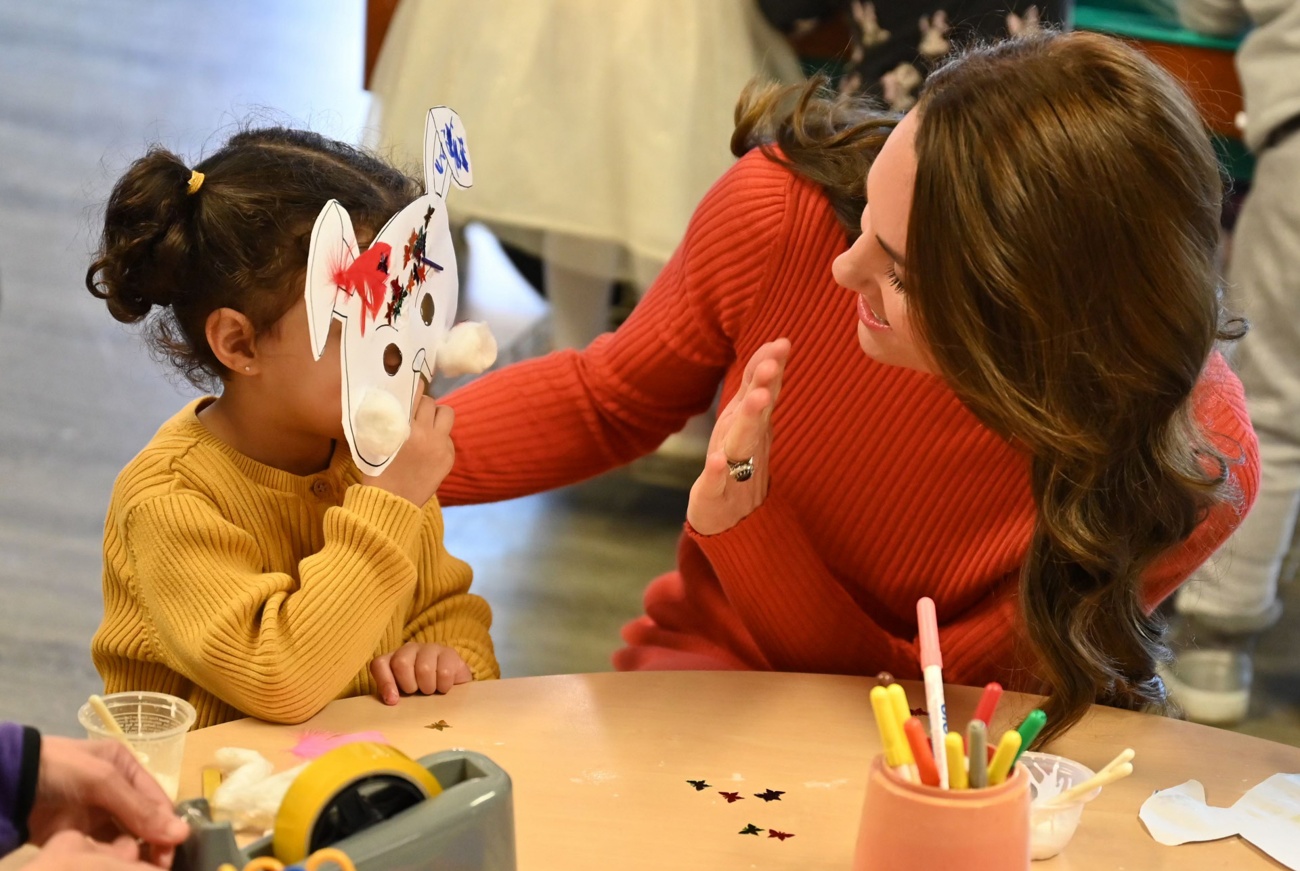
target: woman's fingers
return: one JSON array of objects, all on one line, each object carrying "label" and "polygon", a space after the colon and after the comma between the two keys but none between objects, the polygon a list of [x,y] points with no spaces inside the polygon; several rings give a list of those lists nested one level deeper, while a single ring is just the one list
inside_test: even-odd
[{"label": "woman's fingers", "polygon": [[766,433],[771,402],[771,392],[765,388],[752,389],[744,399],[733,418],[730,426],[722,441],[723,452],[728,460],[735,462],[743,461],[755,455]]}]

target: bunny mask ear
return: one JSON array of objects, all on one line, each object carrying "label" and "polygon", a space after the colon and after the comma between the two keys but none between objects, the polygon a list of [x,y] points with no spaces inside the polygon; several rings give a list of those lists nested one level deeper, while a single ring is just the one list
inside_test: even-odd
[{"label": "bunny mask ear", "polygon": [[464,189],[472,187],[473,175],[462,122],[457,113],[446,107],[437,107],[430,110],[426,119],[425,140],[425,182],[427,191],[445,199],[450,183],[454,182],[457,187]]},{"label": "bunny mask ear", "polygon": [[336,200],[330,200],[317,217],[312,232],[309,252],[305,294],[312,348],[315,359],[319,360],[327,344],[331,322],[335,314],[336,298],[340,292],[338,278],[349,269],[357,259],[357,244],[355,232],[348,213]]}]

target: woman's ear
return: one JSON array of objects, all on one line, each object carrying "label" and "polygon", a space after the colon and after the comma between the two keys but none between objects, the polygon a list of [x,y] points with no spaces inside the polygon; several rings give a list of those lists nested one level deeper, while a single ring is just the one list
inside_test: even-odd
[{"label": "woman's ear", "polygon": [[242,313],[230,308],[221,308],[214,311],[208,316],[205,326],[205,335],[209,346],[220,363],[233,374],[256,374],[258,367],[255,346],[256,333],[250,320]]}]

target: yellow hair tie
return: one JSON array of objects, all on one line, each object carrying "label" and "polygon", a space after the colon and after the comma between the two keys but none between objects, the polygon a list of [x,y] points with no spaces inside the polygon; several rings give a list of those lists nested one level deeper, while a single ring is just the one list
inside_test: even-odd
[{"label": "yellow hair tie", "polygon": [[205,174],[196,170],[192,170],[190,178],[188,182],[187,191],[187,195],[193,195],[200,189],[205,179]]}]

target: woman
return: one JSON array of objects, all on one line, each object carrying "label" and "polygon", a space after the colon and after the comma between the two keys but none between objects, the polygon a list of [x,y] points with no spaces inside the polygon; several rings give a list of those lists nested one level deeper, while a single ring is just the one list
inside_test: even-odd
[{"label": "woman", "polygon": [[124,744],[112,741],[82,741],[42,736],[35,729],[10,722],[0,722],[0,858],[27,842],[43,846],[42,852],[22,867],[35,871],[143,871],[159,867],[170,868],[175,850],[189,835],[189,826],[175,815],[170,801],[161,788]]},{"label": "woman", "polygon": [[823,103],[806,92],[793,112],[782,112],[778,93],[758,94],[743,105],[733,148],[748,152],[705,198],[666,272],[620,331],[597,340],[584,354],[564,353],[514,366],[455,393],[457,464],[439,492],[444,504],[505,498],[577,481],[646,453],[709,400],[721,381],[724,401],[705,470],[693,489],[676,571],[650,584],[644,616],[625,627],[618,668],[747,668],[918,676],[915,600],[929,594],[938,604],[947,679],[1050,691],[1048,739],[1071,725],[1095,699],[1132,708],[1161,703],[1159,628],[1151,612],[1234,529],[1255,495],[1258,457],[1237,382],[1213,347],[1225,330],[1213,265],[1221,184],[1211,149],[1189,100],[1166,74],[1120,42],[1090,34],[1040,34],[968,52],[937,72],[882,151],[888,124],[849,102]]}]

